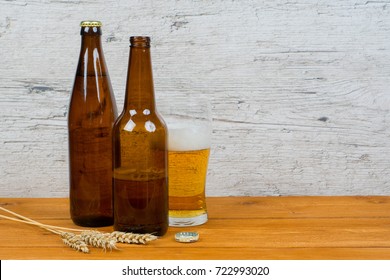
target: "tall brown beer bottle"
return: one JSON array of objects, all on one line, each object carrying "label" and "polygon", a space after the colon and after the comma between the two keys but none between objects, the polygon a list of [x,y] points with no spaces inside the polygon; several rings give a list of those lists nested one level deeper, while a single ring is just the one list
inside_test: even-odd
[{"label": "tall brown beer bottle", "polygon": [[101,23],[96,21],[82,21],[81,26],[81,48],[76,75],[72,92],[68,116],[70,184],[70,211],[73,222],[78,225],[92,227],[113,225],[112,176],[112,128],[117,115],[117,110],[109,76],[103,53],[101,42]]},{"label": "tall brown beer bottle", "polygon": [[156,111],[150,50],[150,37],[130,37],[130,52],[125,99],[123,111],[115,123],[113,131],[113,155],[114,219],[114,229],[120,231],[142,233],[153,233],[160,236],[166,233],[168,226],[168,199],[167,154],[167,129],[165,123]]}]

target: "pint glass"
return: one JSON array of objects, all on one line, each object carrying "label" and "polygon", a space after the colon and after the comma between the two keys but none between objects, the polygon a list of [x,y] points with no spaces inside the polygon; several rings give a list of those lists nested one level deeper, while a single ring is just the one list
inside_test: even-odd
[{"label": "pint glass", "polygon": [[202,224],[206,222],[208,218],[205,198],[207,169],[210,151],[211,137],[211,108],[208,99],[180,98],[174,98],[171,104],[166,104],[166,100],[158,109],[166,123],[168,128],[168,176],[169,198],[169,225],[178,227],[185,226],[193,226]]}]

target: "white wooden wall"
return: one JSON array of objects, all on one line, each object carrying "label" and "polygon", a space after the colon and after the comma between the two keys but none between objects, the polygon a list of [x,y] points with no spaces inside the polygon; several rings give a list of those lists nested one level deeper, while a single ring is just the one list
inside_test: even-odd
[{"label": "white wooden wall", "polygon": [[130,35],[148,35],[152,37],[152,53],[157,100],[170,99],[173,103],[177,95],[207,95],[212,101],[214,126],[207,192],[211,196],[250,195],[390,195],[390,0],[375,1],[357,0],[336,1],[286,0],[242,1],[203,0],[136,1],[94,0],[83,1],[43,0],[0,0],[0,197],[65,197],[68,192],[67,110],[80,47],[79,22],[86,19],[94,19],[103,21],[103,46],[119,110],[122,110],[128,58],[128,39]]}]

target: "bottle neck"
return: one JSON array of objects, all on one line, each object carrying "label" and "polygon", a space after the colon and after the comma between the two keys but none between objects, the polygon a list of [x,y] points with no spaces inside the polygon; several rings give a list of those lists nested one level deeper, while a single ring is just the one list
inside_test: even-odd
[{"label": "bottle neck", "polygon": [[104,56],[102,51],[101,36],[101,27],[82,27],[80,32],[81,38],[81,45],[79,61],[77,75],[86,76],[93,76],[97,75],[106,77],[107,73]]},{"label": "bottle neck", "polygon": [[143,110],[147,109],[154,113],[155,109],[155,103],[153,79],[149,39],[148,37],[131,37],[130,42],[131,41],[126,90],[125,103],[125,112],[132,109],[139,110]]}]

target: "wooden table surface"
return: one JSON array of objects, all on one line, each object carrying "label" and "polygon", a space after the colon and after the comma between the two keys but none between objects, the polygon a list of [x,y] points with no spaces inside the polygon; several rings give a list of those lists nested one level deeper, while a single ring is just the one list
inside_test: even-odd
[{"label": "wooden table surface", "polygon": [[[150,259],[179,259],[183,260],[200,259],[216,260],[223,259],[266,259],[270,260],[289,259],[390,259],[390,197],[376,196],[374,197],[208,197],[207,202],[209,213],[209,221],[205,225],[189,228],[178,228],[170,227],[166,235],[146,245],[118,244],[119,250],[105,252],[101,249],[94,248],[87,254],[75,251],[64,245],[59,236],[34,226],[6,220],[0,218],[0,259]],[[69,218],[68,198],[0,198],[0,206],[43,223],[60,226],[77,228]],[[174,234],[183,230],[197,231],[200,235],[199,242],[186,244],[174,242]],[[100,231],[112,232],[112,227],[103,227]]]}]

